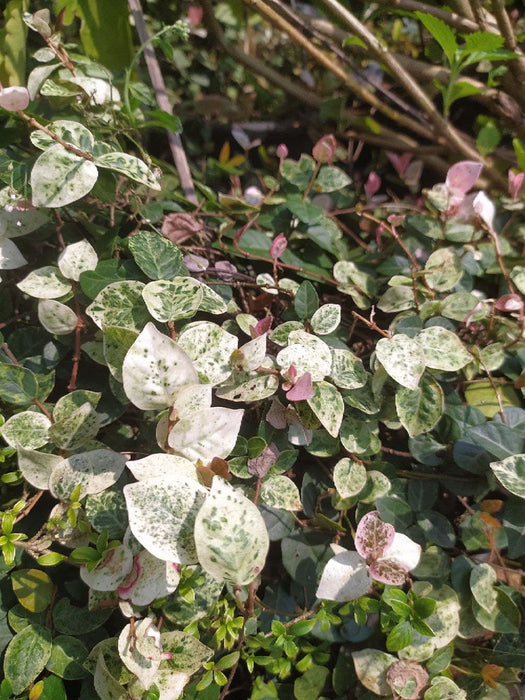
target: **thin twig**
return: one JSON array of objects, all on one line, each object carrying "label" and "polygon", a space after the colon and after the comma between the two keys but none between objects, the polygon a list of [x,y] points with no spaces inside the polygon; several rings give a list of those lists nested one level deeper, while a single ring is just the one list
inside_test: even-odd
[{"label": "thin twig", "polygon": [[[192,177],[180,136],[167,128],[167,133],[171,152],[179,177],[185,198],[197,205],[198,202]],[[144,50],[144,56],[159,108],[169,114],[173,113],[172,106],[168,98],[162,73],[153,48],[150,43]],[[132,13],[139,38],[142,44],[146,44],[149,40],[149,36],[141,6],[140,0],[128,0],[130,9]]]}]

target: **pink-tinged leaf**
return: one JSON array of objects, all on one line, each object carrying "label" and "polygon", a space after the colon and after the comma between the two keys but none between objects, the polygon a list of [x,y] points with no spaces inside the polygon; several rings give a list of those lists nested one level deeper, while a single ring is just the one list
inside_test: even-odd
[{"label": "pink-tinged leaf", "polygon": [[0,90],[0,107],[10,112],[25,110],[29,104],[30,98],[27,88],[20,86],[12,86]]},{"label": "pink-tinged leaf", "polygon": [[320,138],[313,147],[312,154],[315,160],[319,163],[330,163],[334,158],[337,146],[337,142],[333,134],[328,134]]},{"label": "pink-tinged leaf", "polygon": [[227,282],[232,281],[233,277],[237,272],[237,268],[233,264],[228,261],[217,261],[215,264],[215,269],[217,276]]},{"label": "pink-tinged leaf", "polygon": [[276,462],[280,454],[279,450],[275,444],[271,443],[255,458],[248,460],[247,468],[250,473],[260,479],[263,479],[267,474],[269,470]]},{"label": "pink-tinged leaf", "polygon": [[493,228],[493,222],[495,214],[495,206],[485,193],[481,191],[475,197],[472,204],[475,214],[481,218],[487,226],[491,229]]},{"label": "pink-tinged leaf", "polygon": [[480,163],[475,161],[461,161],[456,163],[447,171],[446,184],[449,190],[455,194],[466,194],[475,184],[484,166]]},{"label": "pink-tinged leaf", "polygon": [[272,259],[277,260],[287,248],[287,240],[284,234],[280,232],[273,240],[270,247],[270,255]]},{"label": "pink-tinged leaf", "polygon": [[355,538],[355,544],[357,552],[367,561],[379,559],[388,547],[394,542],[395,530],[393,526],[384,522],[380,519],[378,511],[371,511],[362,518],[357,526]]},{"label": "pink-tinged leaf", "polygon": [[402,533],[395,533],[392,544],[385,550],[380,560],[384,559],[397,564],[407,571],[414,569],[418,565],[421,555],[421,546]]},{"label": "pink-tinged leaf", "polygon": [[191,253],[184,256],[183,261],[187,268],[191,272],[201,272],[205,270],[209,267],[209,262],[206,258]]},{"label": "pink-tinged leaf", "polygon": [[298,401],[310,399],[314,396],[314,390],[311,375],[309,372],[305,372],[297,381],[294,385],[286,394],[286,398],[290,401]]},{"label": "pink-tinged leaf", "polygon": [[388,669],[386,677],[389,686],[394,694],[403,690],[403,695],[397,697],[402,697],[406,700],[417,700],[421,697],[423,692],[428,686],[429,676],[423,665],[411,660],[397,660]]},{"label": "pink-tinged leaf", "polygon": [[286,409],[283,405],[278,399],[274,398],[270,407],[266,415],[266,420],[270,425],[276,429],[282,429],[286,428],[287,424]]},{"label": "pink-tinged leaf", "polygon": [[289,152],[287,147],[286,144],[282,143],[277,146],[276,150],[276,154],[279,159],[282,160],[288,157]]},{"label": "pink-tinged leaf", "polygon": [[367,181],[364,186],[365,194],[368,201],[377,193],[381,186],[381,178],[376,172],[372,171],[369,175]]},{"label": "pink-tinged leaf", "polygon": [[411,153],[407,152],[402,154],[398,154],[393,152],[386,152],[387,157],[388,157],[395,169],[398,175],[402,177],[406,170],[409,164],[413,157]]},{"label": "pink-tinged leaf", "polygon": [[516,173],[512,170],[508,170],[508,190],[511,197],[514,200],[518,199],[525,179],[525,172]]},{"label": "pink-tinged leaf", "polygon": [[374,580],[390,585],[403,585],[406,579],[407,571],[396,562],[386,559],[381,559],[372,562],[369,567],[370,574]]},{"label": "pink-tinged leaf", "polygon": [[256,325],[250,328],[251,331],[253,327],[253,331],[254,337],[260,336],[266,333],[270,330],[273,320],[273,316],[270,315],[258,321]]},{"label": "pink-tinged leaf", "polygon": [[495,301],[494,305],[496,309],[506,312],[521,311],[523,310],[523,301],[519,295],[515,294],[505,294],[500,297]]},{"label": "pink-tinged leaf", "polygon": [[282,389],[285,391],[289,391],[293,386],[296,382],[297,376],[297,370],[293,364],[291,364],[288,369],[282,373],[283,378],[285,381],[283,382]]},{"label": "pink-tinged leaf", "polygon": [[202,20],[203,16],[203,10],[200,6],[196,5],[189,5],[187,12],[187,16],[188,20],[192,27],[194,27],[200,24]]}]

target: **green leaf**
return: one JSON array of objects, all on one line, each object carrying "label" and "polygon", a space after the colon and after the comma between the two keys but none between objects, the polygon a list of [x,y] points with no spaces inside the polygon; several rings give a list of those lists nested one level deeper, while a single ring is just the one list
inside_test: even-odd
[{"label": "green leaf", "polygon": [[432,430],[442,416],[444,407],[444,396],[442,388],[433,378],[430,377],[421,381],[420,386],[413,390],[402,386],[397,389],[395,400],[398,417],[411,438],[420,434]]},{"label": "green leaf", "polygon": [[83,678],[87,676],[87,671],[83,668],[83,663],[88,654],[88,650],[84,644],[78,639],[74,637],[65,635],[60,635],[54,638],[50,657],[46,665],[46,669],[52,673],[66,680],[75,680]]},{"label": "green leaf", "polygon": [[70,600],[64,597],[59,599],[53,609],[53,623],[57,632],[68,635],[80,635],[89,633],[101,627],[111,615],[113,611],[111,608],[104,609],[90,610],[86,607],[80,607],[71,605]]},{"label": "green leaf", "polygon": [[307,399],[308,404],[323,426],[333,438],[338,436],[344,412],[344,403],[340,392],[330,383],[323,381],[313,383],[314,393],[312,398]]},{"label": "green leaf", "polygon": [[25,628],[12,639],[6,650],[4,660],[4,668],[5,678],[10,682],[15,695],[21,694],[39,675],[43,670],[50,657],[52,648],[51,633],[48,629],[33,623]]},{"label": "green leaf", "polygon": [[388,635],[386,641],[386,647],[388,651],[393,652],[406,648],[412,641],[414,636],[414,631],[412,625],[407,619],[394,626]]},{"label": "green leaf", "polygon": [[122,71],[128,67],[134,55],[130,26],[126,18],[127,7],[126,0],[116,0],[111,3],[101,5],[97,0],[76,0],[74,8],[81,18],[80,36],[85,54],[102,65],[112,70]]},{"label": "green leaf", "polygon": [[294,696],[295,700],[317,700],[321,694],[328,680],[330,674],[330,670],[323,666],[313,665],[301,676],[294,681]]},{"label": "green leaf", "polygon": [[464,44],[462,48],[462,53],[469,53],[476,51],[489,52],[503,47],[504,41],[503,37],[499,34],[485,31],[477,31],[464,36]]},{"label": "green leaf", "polygon": [[461,280],[464,272],[462,263],[454,248],[440,248],[430,255],[425,265],[425,277],[428,285],[433,289],[440,292],[449,291]]},{"label": "green leaf", "polygon": [[315,311],[310,320],[311,325],[314,332],[319,335],[326,335],[335,331],[339,326],[341,319],[341,306],[338,304],[324,304]]},{"label": "green leaf", "polygon": [[433,511],[429,511],[422,514],[418,514],[417,523],[424,533],[427,539],[432,543],[445,548],[450,548],[454,547],[456,540],[454,530],[448,518],[440,513]]},{"label": "green leaf", "polygon": [[55,591],[55,586],[47,573],[38,569],[21,569],[11,573],[11,579],[14,593],[22,606],[31,612],[42,612],[51,604]]},{"label": "green leaf", "polygon": [[496,632],[504,634],[515,634],[519,633],[521,622],[521,615],[518,606],[506,592],[497,588],[496,595],[496,600],[492,610],[488,610],[480,605],[475,598],[472,602],[472,607],[474,615],[478,623],[487,629]]},{"label": "green leaf", "polygon": [[418,342],[403,334],[398,334],[390,338],[382,338],[377,342],[376,349],[377,357],[389,375],[404,387],[414,390],[418,389],[419,381],[425,369],[425,364],[422,346]]},{"label": "green leaf", "polygon": [[153,233],[140,231],[129,240],[128,246],[137,264],[148,277],[153,280],[169,280],[179,274],[183,264],[181,252],[173,243],[157,233]]},{"label": "green leaf", "polygon": [[111,259],[99,261],[95,269],[86,271],[81,274],[79,280],[81,289],[90,299],[94,299],[103,289],[113,282],[131,279],[135,279],[142,274],[135,265],[133,261],[127,260],[123,261]]},{"label": "green leaf", "polygon": [[197,281],[189,277],[178,277],[170,281],[164,280],[153,281],[147,284],[143,290],[142,294],[149,312],[159,322],[175,321],[185,318],[190,318],[195,315],[201,304],[203,297],[202,285]]},{"label": "green leaf", "polygon": [[448,59],[449,64],[452,65],[455,61],[455,55],[458,48],[453,30],[442,20],[430,14],[418,11],[414,13],[438,43],[439,43]]},{"label": "green leaf", "polygon": [[344,171],[337,167],[325,165],[321,167],[314,186],[314,191],[326,192],[326,193],[342,189],[351,184],[352,180]]},{"label": "green leaf", "polygon": [[101,290],[90,305],[86,308],[86,312],[92,319],[98,327],[102,329],[106,326],[120,326],[131,330],[140,331],[149,319],[148,313],[143,301],[142,292],[145,286],[142,282],[131,280],[111,282]]},{"label": "green leaf", "polygon": [[22,0],[8,0],[4,6],[3,15],[3,26],[0,32],[0,81],[5,85],[25,85],[26,56],[26,41],[27,29],[23,20],[23,14],[26,7]]},{"label": "green leaf", "polygon": [[521,498],[525,499],[525,454],[519,454],[510,456],[498,462],[491,462],[490,466],[494,474],[500,482],[508,491]]},{"label": "green leaf", "polygon": [[30,405],[34,399],[38,397],[39,389],[37,378],[35,374],[29,370],[19,366],[2,363],[0,365],[0,396],[2,401],[11,405],[24,407]]},{"label": "green leaf", "polygon": [[306,280],[300,284],[295,297],[294,305],[297,315],[302,319],[310,319],[319,308],[319,298],[315,289],[312,283]]},{"label": "green leaf", "polygon": [[310,202],[299,199],[295,200],[290,197],[286,201],[286,205],[293,215],[298,218],[301,222],[311,225],[317,223],[323,215],[323,209],[319,206]]},{"label": "green leaf", "polygon": [[468,404],[477,408],[488,418],[492,418],[499,412],[501,407],[514,406],[521,406],[521,399],[511,385],[496,385],[496,389],[489,380],[483,380],[470,384],[465,390],[465,398]]},{"label": "green leaf", "polygon": [[120,327],[107,325],[104,329],[103,346],[104,358],[113,377],[119,382],[123,382],[122,368],[125,357],[128,351],[136,340],[139,334],[136,331]]},{"label": "green leaf", "polygon": [[219,477],[215,475],[210,492],[195,521],[195,540],[199,562],[206,571],[218,579],[226,580],[235,585],[245,585],[251,582],[263,569],[269,546],[269,539],[264,521],[257,507],[243,495]]}]

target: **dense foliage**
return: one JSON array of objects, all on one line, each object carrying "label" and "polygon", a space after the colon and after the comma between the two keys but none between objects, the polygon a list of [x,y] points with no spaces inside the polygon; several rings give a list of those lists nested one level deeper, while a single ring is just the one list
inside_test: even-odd
[{"label": "dense foliage", "polygon": [[[430,5],[413,12],[409,2],[367,4],[352,12],[334,0],[296,9],[272,0],[191,4],[180,17],[171,3],[147,3],[147,25],[138,0],[129,3],[138,37],[133,37],[125,0],[56,0],[52,12],[26,0],[8,0],[0,33],[0,322],[1,492],[0,639],[4,673],[0,698],[148,699],[289,698],[509,699],[518,697],[524,664],[522,614],[525,500],[525,310],[523,97],[520,13],[495,1],[490,15],[480,2],[457,2],[456,14]],[[474,103],[477,119],[464,125]],[[422,91],[423,74],[435,81]],[[161,68],[151,47],[163,52]]]}]

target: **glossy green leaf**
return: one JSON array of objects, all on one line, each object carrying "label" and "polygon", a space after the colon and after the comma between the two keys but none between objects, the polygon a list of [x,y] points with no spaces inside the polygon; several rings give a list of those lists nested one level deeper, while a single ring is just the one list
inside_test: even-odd
[{"label": "glossy green leaf", "polygon": [[11,578],[14,593],[22,606],[31,612],[41,612],[47,609],[51,603],[55,592],[55,587],[48,574],[41,570],[37,569],[20,569],[12,573]]},{"label": "glossy green leaf", "polygon": [[87,671],[83,668],[83,663],[88,654],[88,650],[84,644],[78,639],[74,637],[65,635],[60,635],[54,638],[50,657],[46,665],[46,669],[52,673],[66,680],[75,680],[83,678],[87,675]]},{"label": "glossy green leaf", "polygon": [[4,671],[5,677],[11,684],[14,693],[18,695],[34,681],[44,669],[51,655],[52,646],[50,630],[39,625],[33,624],[27,626],[11,640],[6,650],[4,658]]},{"label": "glossy green leaf", "polygon": [[398,417],[401,423],[411,438],[433,429],[443,414],[444,404],[444,395],[440,385],[431,377],[421,381],[420,386],[415,389],[410,389],[403,386],[397,389],[395,400]]},{"label": "glossy green leaf", "polygon": [[180,273],[182,265],[182,254],[179,250],[173,243],[157,233],[140,231],[129,240],[128,246],[137,264],[148,277],[153,280],[170,280]]},{"label": "glossy green leaf", "polygon": [[294,305],[297,315],[302,319],[310,319],[319,308],[319,297],[312,283],[306,280],[301,283],[295,297]]}]

